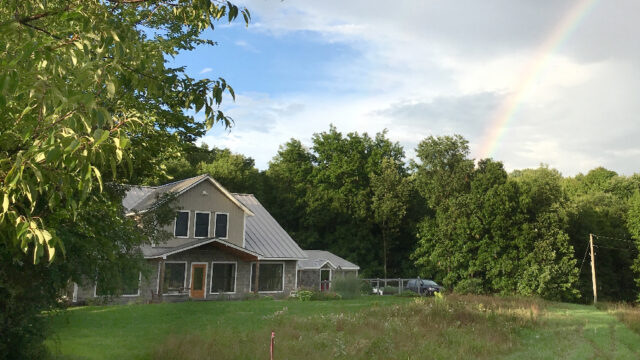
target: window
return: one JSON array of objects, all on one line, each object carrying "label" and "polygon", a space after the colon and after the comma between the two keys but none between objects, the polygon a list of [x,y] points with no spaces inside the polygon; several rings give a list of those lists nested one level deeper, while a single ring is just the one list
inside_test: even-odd
[{"label": "window", "polygon": [[216,213],[215,234],[213,235],[217,238],[226,239],[228,236],[228,214],[226,213]]},{"label": "window", "polygon": [[[279,292],[283,291],[284,277],[284,263],[261,263],[259,267],[259,274],[258,291],[263,292]],[[251,291],[254,291],[256,279],[256,263],[252,263],[251,287]]]},{"label": "window", "polygon": [[186,272],[187,266],[186,262],[179,262],[173,263],[165,262],[164,278],[163,283],[163,294],[177,294],[185,292],[186,276]]},{"label": "window", "polygon": [[131,271],[125,271],[119,275],[121,276],[116,276],[110,277],[110,281],[117,281],[117,283],[112,283],[107,287],[102,286],[100,281],[97,282],[95,289],[95,296],[119,295],[122,296],[139,296],[139,285],[141,278],[141,273],[137,272],[135,273]]},{"label": "window", "polygon": [[211,293],[235,293],[236,268],[236,263],[221,263],[213,262],[212,267],[211,287],[210,289]]},{"label": "window", "polygon": [[207,212],[195,212],[195,224],[194,237],[200,238],[209,236],[209,224],[210,214]]},{"label": "window", "polygon": [[178,211],[176,217],[175,221],[174,234],[175,237],[188,237],[189,212],[190,211]]}]

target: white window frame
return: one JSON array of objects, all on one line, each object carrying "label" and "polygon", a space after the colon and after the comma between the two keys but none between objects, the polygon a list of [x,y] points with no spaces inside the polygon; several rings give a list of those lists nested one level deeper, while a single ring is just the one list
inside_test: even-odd
[{"label": "white window frame", "polygon": [[192,262],[190,263],[189,274],[189,289],[188,293],[190,298],[191,296],[191,285],[193,276],[193,265],[200,265],[205,264],[204,281],[204,290],[203,288],[204,294],[204,298],[206,298],[207,293],[206,289],[207,285],[207,281],[206,280],[208,272],[208,263],[206,262]]},{"label": "white window frame", "polygon": [[[281,264],[282,266],[282,290],[276,291],[259,291],[258,289],[258,293],[283,293],[285,288],[285,274],[286,266],[285,262],[260,262],[260,265],[264,265]],[[253,292],[253,286],[252,282],[253,278],[253,264],[255,264],[258,262],[251,262],[250,275],[250,289],[249,287],[250,292]]]},{"label": "white window frame", "polygon": [[328,290],[330,290],[331,286],[333,271],[331,268],[332,267],[328,267],[324,268],[324,264],[323,267],[320,267],[319,272],[319,278],[320,290],[322,290],[322,271],[329,271],[329,286]]},{"label": "white window frame", "polygon": [[[188,263],[187,261],[164,261],[164,265],[171,263],[180,263],[184,264],[185,268],[185,273],[184,278],[183,289],[186,289],[187,279],[187,275],[188,271],[187,267]],[[164,293],[161,295],[166,296],[176,296],[188,294],[185,292],[181,292],[183,293]],[[163,273],[161,270],[160,272],[161,268],[159,265],[158,285],[157,288],[157,293],[159,293],[159,285],[160,281],[159,280],[160,274],[164,275],[167,272]],[[163,283],[164,285],[164,280]]]},{"label": "white window frame", "polygon": [[[210,234],[211,213],[212,212],[202,211],[195,211],[194,214],[194,221],[193,230],[194,228],[193,234],[194,238],[208,238]],[[200,214],[208,214],[209,216],[209,220],[207,226],[207,232],[206,236],[196,236],[197,218],[197,214]]]},{"label": "white window frame", "polygon": [[[210,294],[235,294],[237,290],[237,280],[238,266],[237,261],[212,261],[212,269],[209,282]],[[212,284],[213,278],[213,272],[214,274],[213,265],[216,264],[234,264],[234,287],[233,292],[213,292],[213,288]]]},{"label": "white window frame", "polygon": [[190,211],[186,210],[179,210],[175,212],[178,213],[186,212],[188,214],[187,221],[187,235],[185,236],[178,236],[176,235],[177,221],[177,214],[174,220],[174,229],[173,234],[175,238],[189,238],[189,231],[190,215]]},{"label": "white window frame", "polygon": [[[222,239],[228,239],[229,235],[229,219],[230,217],[228,212],[215,212],[214,227],[214,232],[213,237],[215,238]],[[220,237],[218,238],[216,235],[217,219],[217,215],[219,214],[225,214],[227,215],[226,228],[227,232],[226,233],[226,237]]]},{"label": "white window frame", "polygon": [[[141,273],[142,272],[139,272],[138,285],[136,294],[122,294],[118,296],[121,297],[136,297],[140,296],[141,278],[142,280]],[[97,295],[97,281],[94,285],[93,298],[100,297],[109,296],[107,295]],[[74,298],[78,299],[77,298],[77,285],[78,284],[74,283]]]}]

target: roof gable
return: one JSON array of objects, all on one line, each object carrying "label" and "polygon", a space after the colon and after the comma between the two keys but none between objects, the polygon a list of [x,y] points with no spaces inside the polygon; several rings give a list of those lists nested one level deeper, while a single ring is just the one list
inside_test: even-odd
[{"label": "roof gable", "polygon": [[200,183],[208,181],[222,193],[226,197],[237,206],[243,210],[246,215],[253,216],[253,212],[237,199],[217,181],[207,174],[203,174],[198,176],[155,187],[139,186],[131,186],[127,192],[123,200],[123,205],[127,211],[127,215],[132,215],[136,213],[143,213],[151,209],[156,205],[156,201],[164,194],[175,193],[177,197],[183,194]]},{"label": "roof gable", "polygon": [[303,270],[306,269],[319,269],[325,265],[325,264],[329,264],[332,268],[336,269],[355,270],[360,270],[359,266],[352,263],[328,251],[320,250],[305,250],[306,255],[307,253],[308,258],[304,260],[298,262],[298,268]]}]

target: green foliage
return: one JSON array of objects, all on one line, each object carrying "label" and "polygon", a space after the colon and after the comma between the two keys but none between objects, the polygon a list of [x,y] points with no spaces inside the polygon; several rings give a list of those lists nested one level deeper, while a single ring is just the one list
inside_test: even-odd
[{"label": "green foliage", "polygon": [[559,173],[545,168],[521,171],[516,178],[509,179],[501,163],[488,159],[479,161],[477,167],[473,168],[473,161],[467,158],[469,151],[466,141],[459,137],[427,138],[418,148],[417,181],[419,188],[435,212],[435,217],[426,217],[420,225],[418,233],[419,243],[412,257],[422,269],[422,274],[442,281],[445,286],[462,289],[472,288],[474,292],[494,292],[512,294],[536,295],[556,299],[571,299],[577,296],[574,286],[577,279],[576,260],[566,232],[567,220],[564,210],[565,201]]},{"label": "green foliage", "polygon": [[385,295],[394,295],[399,293],[399,291],[398,287],[390,286],[386,286],[382,288],[384,296]]},{"label": "green foliage", "polygon": [[339,278],[334,280],[331,284],[331,288],[335,293],[339,294],[342,299],[351,299],[358,298],[361,294],[361,284],[363,281],[354,277],[348,277],[344,278]]},{"label": "green foliage", "polygon": [[314,291],[306,290],[301,290],[297,292],[297,298],[301,301],[308,301],[312,300],[313,292]]},{"label": "green foliage", "polygon": [[310,300],[319,301],[340,300],[343,298],[337,293],[332,291],[313,291],[313,293]]},{"label": "green foliage", "polygon": [[484,293],[484,289],[483,284],[481,279],[475,278],[470,278],[468,279],[464,279],[457,283],[454,288],[453,291],[458,294],[466,294],[479,295]]},{"label": "green foliage", "polygon": [[420,297],[420,294],[419,294],[414,291],[410,290],[404,290],[400,293],[398,293],[393,296],[402,297],[407,297],[409,298]]},{"label": "green foliage", "polygon": [[[182,2],[178,5],[153,1],[22,1],[12,0],[4,3],[0,10],[0,101],[3,110],[0,114],[0,178],[4,179],[0,188],[0,232],[2,240],[26,252],[31,251],[35,264],[44,254],[51,261],[58,250],[65,250],[60,239],[47,223],[47,215],[61,206],[76,214],[94,190],[103,188],[102,174],[116,178],[123,173],[133,174],[133,163],[152,164],[152,148],[170,147],[181,142],[192,142],[217,121],[229,126],[232,122],[219,108],[224,92],[234,96],[233,89],[222,79],[195,80],[186,75],[183,68],[168,68],[164,57],[176,55],[180,50],[191,50],[196,45],[214,43],[199,36],[219,20],[232,21],[241,14],[248,23],[250,13],[229,3],[221,4],[214,1]],[[186,110],[203,113],[204,120],[198,123]]]},{"label": "green foliage", "polygon": [[[201,45],[214,43],[200,36],[219,21],[229,22],[241,15],[248,24],[249,12],[228,2],[206,1],[80,1],[7,0],[0,7],[0,161],[0,257],[0,309],[3,318],[0,324],[0,357],[21,358],[37,347],[42,335],[37,324],[39,311],[56,307],[59,292],[70,280],[81,283],[97,280],[106,293],[117,293],[124,283],[122,269],[146,272],[141,260],[140,246],[163,234],[150,234],[140,229],[134,219],[124,216],[121,190],[115,189],[107,182],[122,183],[139,180],[142,173],[152,178],[163,171],[161,162],[189,147],[215,123],[231,126],[231,120],[220,110],[224,93],[235,97],[233,90],[222,78],[197,80],[188,76],[183,68],[169,68],[166,58]],[[151,223],[163,222],[158,214],[155,219],[141,219]]]}]

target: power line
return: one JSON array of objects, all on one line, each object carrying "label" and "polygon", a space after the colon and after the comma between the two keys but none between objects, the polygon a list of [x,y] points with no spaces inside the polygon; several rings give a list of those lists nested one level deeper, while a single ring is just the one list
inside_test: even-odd
[{"label": "power line", "polygon": [[633,248],[626,248],[614,247],[599,245],[594,244],[594,247],[599,248],[613,249],[622,250],[636,250]]},{"label": "power line", "polygon": [[589,246],[587,246],[585,250],[585,252],[581,265],[579,272],[579,274],[580,274],[583,267],[584,263],[586,259],[587,254],[589,249]]},{"label": "power line", "polygon": [[625,239],[613,237],[601,235],[597,235],[596,234],[592,235],[595,236],[597,238],[604,238],[623,242],[627,242],[636,244],[636,241],[635,241],[631,239]]}]

